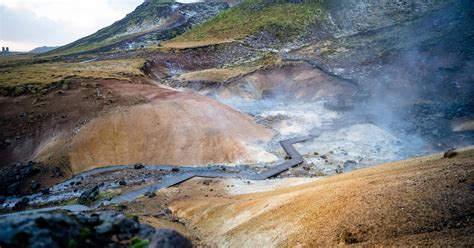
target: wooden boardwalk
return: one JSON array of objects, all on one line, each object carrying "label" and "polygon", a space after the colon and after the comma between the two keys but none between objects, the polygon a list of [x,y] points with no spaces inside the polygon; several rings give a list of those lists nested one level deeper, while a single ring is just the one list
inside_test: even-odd
[{"label": "wooden boardwalk", "polygon": [[[23,211],[2,215],[0,217],[22,214],[45,212],[56,210],[66,210],[74,212],[86,211],[95,209],[102,205],[116,204],[133,201],[141,197],[147,192],[155,192],[158,190],[176,185],[195,177],[220,178],[240,178],[250,180],[265,180],[271,177],[276,176],[287,170],[300,164],[303,162],[303,158],[292,145],[301,142],[316,138],[316,136],[308,135],[309,136],[298,137],[281,141],[280,144],[290,159],[283,162],[265,171],[259,173],[237,172],[224,172],[219,169],[186,167],[186,168],[171,166],[158,165],[150,166],[145,166],[145,170],[171,170],[178,168],[183,172],[165,177],[157,183],[113,197],[112,199],[99,201],[89,206],[77,204],[58,206],[46,208]],[[99,168],[84,172],[66,181],[51,188],[52,190],[56,190],[72,182],[79,181],[88,176],[104,172],[125,169],[133,169],[134,165],[121,166],[112,166]]]}]

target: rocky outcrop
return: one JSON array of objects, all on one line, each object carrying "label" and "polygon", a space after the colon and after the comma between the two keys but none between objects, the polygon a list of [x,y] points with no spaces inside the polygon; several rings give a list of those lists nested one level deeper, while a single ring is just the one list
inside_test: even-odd
[{"label": "rocky outcrop", "polygon": [[64,212],[57,213],[44,213],[40,214],[5,217],[0,218],[0,224],[2,228],[0,231],[0,246],[5,247],[48,247],[52,248],[59,247],[146,247],[192,247],[191,242],[177,232],[169,229],[156,229],[148,225],[140,223],[136,217],[128,217],[123,214],[112,212],[85,213],[75,214]]},{"label": "rocky outcrop", "polygon": [[384,0],[375,1],[367,0],[320,0],[321,3],[328,13],[330,18],[341,33],[346,34],[372,30],[397,24],[419,17],[429,12],[447,5],[454,0],[437,0],[433,1],[415,0],[404,1]]}]

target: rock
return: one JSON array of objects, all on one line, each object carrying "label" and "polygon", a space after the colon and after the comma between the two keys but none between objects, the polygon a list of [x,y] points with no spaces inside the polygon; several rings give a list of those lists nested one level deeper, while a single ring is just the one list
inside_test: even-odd
[{"label": "rock", "polygon": [[156,195],[154,191],[148,191],[144,193],[144,196],[151,198],[155,197]]},{"label": "rock", "polygon": [[155,217],[164,217],[169,216],[173,213],[172,212],[170,209],[166,208],[162,210],[160,210],[156,215],[155,213]]},{"label": "rock", "polygon": [[7,190],[7,194],[10,195],[14,195],[18,192],[20,184],[21,183],[18,182],[14,183],[8,186]]},{"label": "rock", "polygon": [[96,200],[100,192],[99,186],[96,186],[92,188],[83,192],[80,196],[78,200],[79,203],[82,204],[88,204]]},{"label": "rock", "polygon": [[44,188],[46,189],[41,190],[41,192],[43,195],[47,195],[50,194],[50,189],[48,188]]},{"label": "rock", "polygon": [[127,185],[127,182],[123,180],[120,180],[119,183],[119,185],[123,186]]},{"label": "rock", "polygon": [[53,177],[62,177],[63,175],[59,167],[54,167],[52,170]]},{"label": "rock", "polygon": [[31,183],[31,190],[34,191],[38,190],[41,186],[41,184],[34,180],[32,180]]},{"label": "rock", "polygon": [[113,227],[111,223],[107,222],[105,222],[100,225],[96,227],[95,226],[95,231],[99,234],[104,234],[111,233],[113,231]]},{"label": "rock", "polygon": [[308,175],[308,173],[305,169],[301,168],[291,168],[289,171],[291,174],[297,177],[304,177]]},{"label": "rock", "polygon": [[316,156],[318,156],[320,154],[317,152],[312,153]]},{"label": "rock", "polygon": [[6,201],[6,197],[2,195],[0,195],[0,204],[2,204]]},{"label": "rock", "polygon": [[171,172],[179,172],[180,170],[181,169],[175,167],[171,169]]},{"label": "rock", "polygon": [[343,168],[347,170],[351,170],[355,168],[354,167],[357,165],[357,162],[353,160],[346,160],[343,165]]},{"label": "rock", "polygon": [[146,238],[151,237],[156,231],[154,227],[145,224],[141,224],[138,232],[138,236]]},{"label": "rock", "polygon": [[143,169],[144,167],[144,165],[142,164],[136,164],[133,166],[135,167],[133,168],[138,170],[139,169]]},{"label": "rock", "polygon": [[444,153],[443,157],[446,158],[451,158],[457,155],[458,154],[456,150],[452,148],[448,150]]},{"label": "rock", "polygon": [[319,157],[325,160],[328,158],[327,155],[322,155]]},{"label": "rock", "polygon": [[4,218],[0,218],[0,226],[3,228],[0,231],[0,242],[2,246],[9,247],[114,247],[129,247],[134,239],[143,240],[151,240],[155,232],[154,228],[148,225],[140,224],[137,218],[128,218],[121,214],[109,211],[96,213],[73,213],[67,212],[27,214],[23,215],[21,214]]},{"label": "rock", "polygon": [[127,233],[131,234],[137,232],[140,226],[140,225],[137,218],[128,218],[122,215],[118,218],[113,222],[113,226],[116,231],[120,233]]},{"label": "rock", "polygon": [[179,233],[173,230],[169,229],[158,229],[154,235],[152,237],[150,243],[148,247],[151,248],[168,248],[177,247],[186,248],[190,248],[192,247],[192,243],[187,239]]},{"label": "rock", "polygon": [[212,182],[212,180],[206,179],[207,180],[203,180],[202,183],[204,185],[209,186]]},{"label": "rock", "polygon": [[30,201],[31,200],[27,197],[23,197],[21,200],[14,205],[13,209],[17,210],[26,208],[28,205]]}]

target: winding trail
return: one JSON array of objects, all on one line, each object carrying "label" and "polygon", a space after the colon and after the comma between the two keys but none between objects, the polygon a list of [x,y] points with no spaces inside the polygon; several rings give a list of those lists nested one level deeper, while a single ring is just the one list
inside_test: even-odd
[{"label": "winding trail", "polygon": [[[102,205],[116,204],[133,201],[142,196],[147,192],[154,192],[158,190],[176,185],[195,177],[220,178],[238,178],[250,180],[266,180],[302,163],[304,158],[293,146],[293,144],[303,142],[318,137],[313,135],[298,137],[281,141],[279,143],[290,158],[290,159],[283,162],[263,172],[257,173],[252,173],[245,171],[229,172],[225,172],[212,168],[180,167],[181,173],[171,176],[166,177],[158,183],[150,185],[116,196],[109,200],[104,200],[96,202],[90,206],[78,204],[74,204],[22,211],[3,215],[0,215],[2,217],[20,214],[44,212],[55,210],[66,210],[74,212],[86,211],[95,209]],[[85,177],[96,174],[109,171],[114,171],[122,169],[133,169],[134,165],[119,165],[99,168],[81,173],[72,178],[52,187],[51,190],[56,190],[72,182],[76,182],[81,180]],[[171,171],[178,167],[172,166],[167,166],[156,165],[152,166],[145,166],[143,170],[164,170]]]}]

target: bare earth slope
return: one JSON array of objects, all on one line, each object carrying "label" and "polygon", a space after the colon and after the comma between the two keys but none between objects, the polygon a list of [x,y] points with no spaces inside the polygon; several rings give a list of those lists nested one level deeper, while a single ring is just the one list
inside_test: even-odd
[{"label": "bare earth slope", "polygon": [[256,142],[261,141],[265,144],[272,136],[271,131],[253,122],[252,118],[212,99],[193,93],[181,92],[143,83],[137,79],[135,84],[124,80],[89,79],[71,79],[71,86],[66,90],[55,89],[41,95],[30,94],[15,98],[9,97],[0,97],[2,117],[7,125],[1,127],[3,140],[11,140],[10,144],[1,149],[0,163],[6,166],[12,162],[34,160],[43,164],[44,169],[60,165],[65,173],[76,173],[93,168],[110,165],[118,165],[138,163],[149,164],[188,165],[206,165],[210,163],[253,163],[261,160],[267,162],[277,158],[266,152]]},{"label": "bare earth slope", "polygon": [[177,201],[172,206],[173,211],[181,218],[186,220],[202,234],[204,241],[225,247],[279,246],[296,247],[334,246],[340,244],[379,245],[437,245],[464,246],[474,245],[474,166],[473,162],[474,150],[471,148],[450,159],[443,158],[440,154],[432,156],[387,164],[327,178],[299,186],[267,192],[228,197],[194,198]]},{"label": "bare earth slope", "polygon": [[155,100],[148,103],[127,108],[121,108],[99,117],[83,127],[73,139],[70,160],[73,171],[78,172],[105,165],[142,163],[149,164],[195,165],[201,164],[237,162],[254,163],[261,158],[272,160],[273,155],[268,154],[251,144],[257,141],[268,141],[271,137],[271,132],[263,127],[255,124],[250,117],[208,98],[191,93],[179,93],[167,98]]}]

